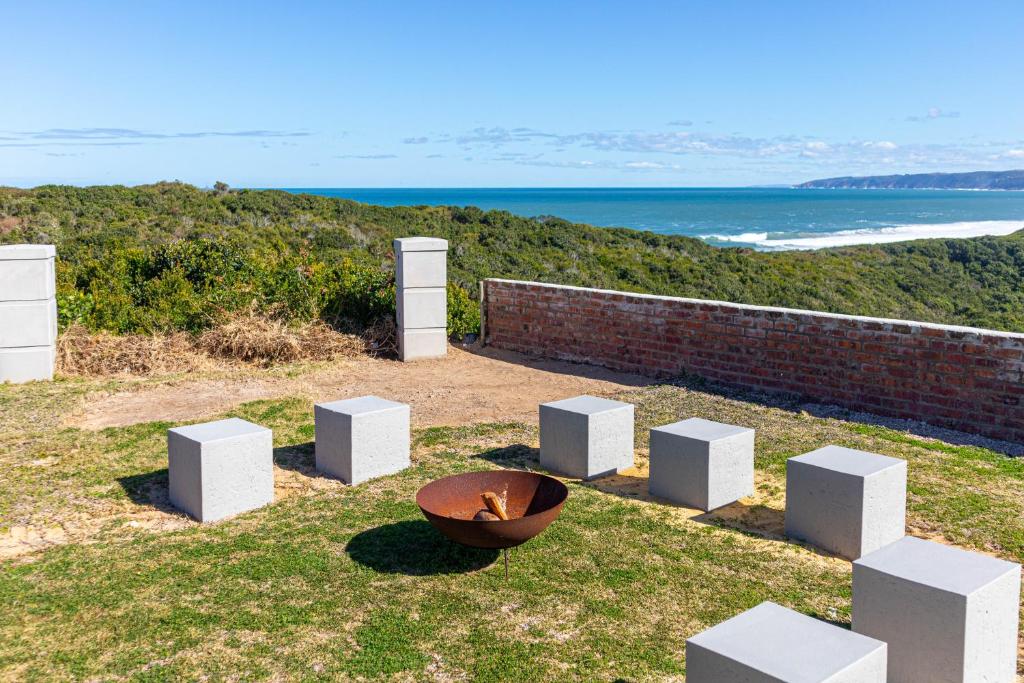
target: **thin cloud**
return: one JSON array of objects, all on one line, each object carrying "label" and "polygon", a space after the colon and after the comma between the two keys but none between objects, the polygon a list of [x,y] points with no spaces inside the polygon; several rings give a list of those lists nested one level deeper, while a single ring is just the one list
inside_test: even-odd
[{"label": "thin cloud", "polygon": [[669,126],[684,127],[689,127],[693,125],[693,121],[684,119],[680,120],[669,121],[667,124]]},{"label": "thin cloud", "polygon": [[397,155],[391,154],[367,154],[365,155],[351,154],[345,155],[338,155],[334,158],[341,159],[350,159],[373,160],[393,159],[398,158]]},{"label": "thin cloud", "polygon": [[402,139],[402,144],[413,145],[425,144],[429,142],[429,138],[422,136],[418,137],[409,137]]},{"label": "thin cloud", "polygon": [[14,143],[0,143],[0,147],[13,148],[64,147],[118,147],[135,146],[143,144],[139,142],[16,142]]},{"label": "thin cloud", "polygon": [[523,127],[508,129],[500,127],[482,128],[474,129],[468,133],[454,137],[454,141],[460,146],[481,145],[501,146],[506,144],[547,139],[557,139],[562,136],[554,134]]},{"label": "thin cloud", "polygon": [[514,162],[519,165],[556,168],[608,168],[607,162],[600,163],[589,160],[522,160]]},{"label": "thin cloud", "polygon": [[[712,134],[697,130],[621,131],[590,131],[559,133],[529,128],[488,127],[475,129],[460,135],[448,134],[447,139],[465,152],[488,149],[497,153],[494,161],[525,162],[532,153],[556,153],[578,158],[565,160],[534,160],[534,165],[586,168],[600,167],[625,168],[622,161],[605,162],[591,158],[594,153],[640,157],[675,156],[719,157],[753,161],[803,164],[842,168],[863,166],[906,167],[963,167],[973,165],[984,167],[998,155],[1020,148],[1020,143],[967,140],[947,143],[899,144],[890,140],[829,140],[797,135],[780,135],[772,137],[754,137],[741,134]],[[930,112],[935,116],[951,116],[946,112]],[[1007,158],[1017,158],[1011,152]]]},{"label": "thin cloud", "polygon": [[95,128],[53,128],[36,131],[23,131],[16,133],[23,139],[48,140],[111,140],[134,139],[191,139],[220,137],[235,138],[276,138],[305,137],[311,134],[307,132],[270,130],[260,129],[232,131],[199,131],[162,133],[123,128]]},{"label": "thin cloud", "polygon": [[620,162],[608,160],[559,160],[521,159],[513,162],[518,165],[552,168],[583,169],[616,170],[638,172],[661,171],[679,171],[683,168],[677,164],[648,161],[634,161]]},{"label": "thin cloud", "polygon": [[677,164],[667,164],[658,162],[646,161],[633,161],[631,162],[627,162],[622,166],[626,169],[633,170],[680,170],[681,166]]},{"label": "thin cloud", "polygon": [[957,111],[945,111],[937,107],[930,107],[925,115],[915,116],[909,116],[905,119],[910,122],[926,122],[932,120],[943,118],[959,118],[961,114]]}]

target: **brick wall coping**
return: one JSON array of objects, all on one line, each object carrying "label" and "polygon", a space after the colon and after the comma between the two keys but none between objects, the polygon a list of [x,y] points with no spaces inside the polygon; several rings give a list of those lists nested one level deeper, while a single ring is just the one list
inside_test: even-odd
[{"label": "brick wall coping", "polygon": [[656,301],[670,301],[696,305],[722,306],[742,310],[777,313],[864,322],[886,325],[899,325],[992,337],[999,337],[1024,342],[1024,333],[1020,333],[982,328],[916,321],[841,314],[812,310],[754,305],[723,301],[629,292],[618,290],[609,290],[531,281],[526,281],[487,277],[486,282],[531,286],[552,289],[602,294],[610,296],[628,297]]}]

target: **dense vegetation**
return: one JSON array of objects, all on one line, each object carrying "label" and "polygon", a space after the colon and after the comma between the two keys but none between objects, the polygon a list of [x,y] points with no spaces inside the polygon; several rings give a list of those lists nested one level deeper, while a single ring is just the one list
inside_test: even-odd
[{"label": "dense vegetation", "polygon": [[915,319],[1024,331],[1024,231],[1002,238],[932,240],[807,252],[768,253],[711,247],[696,239],[622,229],[595,228],[548,217],[528,220],[506,212],[454,207],[378,207],[332,198],[275,191],[200,189],[177,182],[129,188],[45,186],[29,190],[0,188],[0,242],[48,242],[58,245],[61,322],[79,321],[92,328],[122,332],[203,329],[225,312],[252,308],[296,320],[320,319],[362,325],[394,308],[391,241],[396,236],[433,235],[450,240],[450,329],[458,335],[476,326],[475,283],[483,277],[503,277],[867,315]]}]

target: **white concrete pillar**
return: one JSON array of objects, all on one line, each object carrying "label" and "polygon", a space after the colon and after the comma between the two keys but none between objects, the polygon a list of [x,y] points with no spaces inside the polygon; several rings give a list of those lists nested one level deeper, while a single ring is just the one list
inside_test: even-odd
[{"label": "white concrete pillar", "polygon": [[446,298],[447,276],[446,268],[448,243],[445,239],[425,237],[409,237],[394,240],[393,246],[396,257],[396,297],[399,358],[404,361],[444,357],[447,352],[447,321]]},{"label": "white concrete pillar", "polygon": [[35,380],[51,380],[53,376],[57,330],[57,314],[55,294],[55,246],[24,244],[0,246],[0,382],[20,383]]}]

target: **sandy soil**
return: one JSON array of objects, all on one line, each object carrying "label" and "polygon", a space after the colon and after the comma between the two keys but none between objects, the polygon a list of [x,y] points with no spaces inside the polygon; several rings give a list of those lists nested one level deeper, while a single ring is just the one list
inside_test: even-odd
[{"label": "sandy soil", "polygon": [[371,394],[411,404],[414,427],[450,426],[480,422],[514,421],[535,422],[539,403],[585,393],[603,395],[648,383],[648,379],[590,366],[554,361],[535,361],[519,355],[489,349],[469,351],[450,346],[448,358],[410,363],[364,357],[342,360],[332,369],[289,378],[253,376],[233,379],[178,380],[162,384],[140,384],[132,390],[93,395],[64,421],[67,426],[95,429],[161,420],[176,422],[195,421],[224,412],[246,401],[292,396],[307,397],[314,403]]}]

